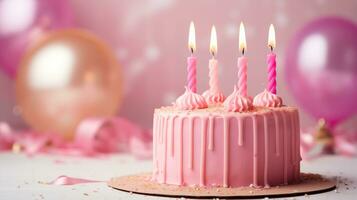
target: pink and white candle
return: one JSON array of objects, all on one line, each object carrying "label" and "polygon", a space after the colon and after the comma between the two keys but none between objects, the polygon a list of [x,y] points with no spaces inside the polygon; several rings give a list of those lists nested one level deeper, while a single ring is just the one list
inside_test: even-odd
[{"label": "pink and white candle", "polygon": [[211,105],[215,105],[220,104],[225,100],[225,96],[224,95],[220,90],[219,86],[218,69],[218,62],[216,58],[215,57],[217,53],[217,35],[216,31],[215,26],[212,26],[211,33],[210,47],[209,50],[212,55],[212,57],[209,61],[209,89],[205,91],[202,95],[205,99],[208,104]]},{"label": "pink and white candle", "polygon": [[275,33],[274,26],[271,24],[269,28],[268,45],[271,51],[267,56],[267,60],[268,68],[267,66],[268,76],[268,83],[267,90],[272,93],[275,94],[277,93],[277,88],[276,90],[277,85],[276,78],[277,73],[276,72],[276,55],[273,51],[276,45],[275,38]]},{"label": "pink and white candle", "polygon": [[237,82],[238,89],[238,93],[243,96],[246,97],[247,95],[247,65],[248,61],[246,57],[245,58],[244,53],[246,49],[246,43],[245,32],[243,23],[240,24],[239,39],[239,49],[242,53],[242,57],[241,55],[238,59],[238,84]]},{"label": "pink and white candle", "polygon": [[214,94],[219,92],[218,79],[218,62],[215,58],[215,56],[217,53],[217,36],[215,26],[212,26],[211,33],[210,47],[210,51],[212,55],[212,57],[209,61],[209,83],[210,91],[213,95]]},{"label": "pink and white candle", "polygon": [[209,61],[209,82],[210,92],[214,94],[215,93],[219,92],[218,83],[218,62],[213,56]]},{"label": "pink and white candle", "polygon": [[197,61],[196,57],[193,56],[193,54],[196,48],[195,35],[195,30],[193,22],[191,22],[190,25],[189,32],[189,36],[188,47],[192,55],[187,58],[187,73],[188,71],[187,78],[187,85],[190,90],[195,93],[197,92],[197,84],[196,73]]}]

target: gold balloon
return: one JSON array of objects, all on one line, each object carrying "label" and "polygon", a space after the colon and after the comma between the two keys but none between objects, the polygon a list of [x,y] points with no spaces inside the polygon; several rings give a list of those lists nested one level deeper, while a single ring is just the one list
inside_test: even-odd
[{"label": "gold balloon", "polygon": [[85,118],[90,117],[104,117],[114,115],[118,109],[122,98],[122,77],[121,68],[117,61],[115,56],[108,46],[91,34],[87,32],[74,29],[57,31],[45,36],[27,52],[22,61],[16,79],[16,98],[23,117],[28,124],[37,131],[62,134],[66,139],[71,139],[79,122]]}]

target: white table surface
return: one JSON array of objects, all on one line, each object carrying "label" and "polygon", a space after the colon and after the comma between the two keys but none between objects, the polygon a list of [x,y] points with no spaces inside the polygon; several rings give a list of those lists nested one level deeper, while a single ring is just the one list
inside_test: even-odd
[{"label": "white table surface", "polygon": [[[128,155],[112,155],[102,159],[58,156],[40,155],[33,157],[29,157],[23,154],[4,153],[0,153],[0,199],[36,199],[40,200],[45,199],[103,199],[166,199],[168,198],[130,194],[109,188],[105,182],[91,183],[81,184],[68,186],[43,184],[43,182],[49,182],[61,175],[66,175],[72,177],[106,181],[113,177],[141,172],[151,171],[151,160],[138,160]],[[284,199],[357,199],[357,158],[349,158],[337,156],[326,156],[316,160],[302,163],[302,171],[306,172],[319,173],[331,177],[337,176],[349,184],[340,183],[337,190],[321,194],[297,197],[290,197]]]}]

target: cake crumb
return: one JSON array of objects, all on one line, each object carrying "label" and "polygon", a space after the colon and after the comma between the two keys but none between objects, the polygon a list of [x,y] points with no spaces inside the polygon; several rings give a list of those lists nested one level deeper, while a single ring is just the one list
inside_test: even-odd
[{"label": "cake crumb", "polygon": [[90,195],[87,193],[83,193],[83,195],[88,196]]}]

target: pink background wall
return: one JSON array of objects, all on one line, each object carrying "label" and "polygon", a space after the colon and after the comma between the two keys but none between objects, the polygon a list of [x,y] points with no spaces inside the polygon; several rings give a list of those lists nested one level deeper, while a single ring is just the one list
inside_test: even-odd
[{"label": "pink background wall", "polygon": [[[238,55],[238,28],[240,21],[244,21],[247,34],[247,42],[248,48],[246,54],[249,60],[248,71],[248,86],[249,94],[253,96],[265,88],[266,76],[267,31],[270,23],[275,24],[277,43],[276,51],[278,58],[278,94],[284,98],[286,104],[296,105],[286,86],[283,75],[284,65],[284,54],[288,41],[296,31],[308,21],[326,15],[338,15],[357,21],[357,1],[351,0],[301,0],[297,1],[275,0],[263,0],[257,1],[239,0],[213,1],[201,0],[197,1],[179,0],[147,0],[143,1],[117,0],[105,0],[101,1],[87,0],[71,0],[78,25],[92,31],[109,43],[113,48],[124,69],[125,77],[125,96],[123,104],[119,114],[135,121],[146,127],[151,127],[153,109],[162,105],[169,105],[179,95],[183,92],[186,81],[186,58],[189,53],[187,49],[188,29],[190,20],[194,20],[196,27],[196,31],[198,67],[198,91],[201,92],[208,88],[208,60],[210,56],[208,50],[210,29],[212,24],[216,25],[218,36],[218,56],[220,71],[220,81],[223,92],[227,95],[231,92],[236,81],[236,62]],[[0,120],[5,120],[16,126],[22,126],[23,122],[17,112],[14,101],[13,82],[0,71]],[[302,112],[302,120],[304,127],[313,124],[308,115]]]}]

